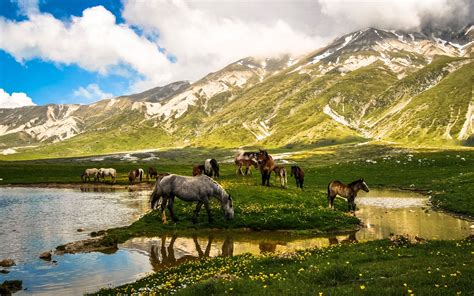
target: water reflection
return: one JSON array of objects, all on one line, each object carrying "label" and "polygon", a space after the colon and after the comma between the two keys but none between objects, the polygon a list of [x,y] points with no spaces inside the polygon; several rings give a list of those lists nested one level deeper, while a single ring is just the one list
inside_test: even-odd
[{"label": "water reflection", "polygon": [[[12,258],[18,263],[35,260],[40,253],[47,250],[53,249],[58,245],[88,237],[89,232],[127,225],[139,218],[143,213],[149,210],[147,201],[149,192],[91,192],[69,189],[19,188],[1,188],[0,193],[0,216],[2,220],[0,230],[0,258]],[[77,232],[81,228],[83,232]]]},{"label": "water reflection", "polygon": [[150,259],[150,263],[154,271],[158,271],[168,267],[177,265],[187,261],[208,257],[231,256],[247,253],[258,255],[266,253],[279,253],[288,252],[310,248],[317,248],[326,247],[333,244],[357,242],[356,232],[344,235],[336,235],[329,237],[292,237],[285,234],[277,233],[262,233],[234,234],[216,231],[213,235],[201,236],[195,235],[190,237],[174,235],[163,235],[159,237],[143,238],[134,238],[119,246],[121,250],[139,250],[148,255]]},{"label": "water reflection", "polygon": [[99,186],[81,186],[80,189],[81,192],[116,192],[116,188]]}]

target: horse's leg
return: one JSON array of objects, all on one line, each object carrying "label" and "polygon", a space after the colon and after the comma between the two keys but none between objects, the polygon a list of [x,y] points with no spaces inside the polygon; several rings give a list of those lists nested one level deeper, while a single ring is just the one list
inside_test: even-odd
[{"label": "horse's leg", "polygon": [[265,186],[266,176],[266,171],[263,171],[261,172],[262,176],[262,186]]},{"label": "horse's leg", "polygon": [[167,196],[163,195],[162,198],[161,208],[162,218],[162,222],[163,224],[167,224],[168,223],[167,221],[165,209],[167,204],[168,200]]},{"label": "horse's leg", "polygon": [[207,198],[204,202],[204,204],[208,217],[209,224],[210,223],[214,222],[213,221],[212,214],[211,216],[211,211],[209,205],[209,201]]},{"label": "horse's leg", "polygon": [[270,183],[271,171],[268,171],[267,174],[266,185],[269,186],[270,186]]},{"label": "horse's leg", "polygon": [[171,194],[168,199],[168,204],[167,206],[170,213],[172,219],[174,223],[178,222],[178,218],[175,216],[173,206],[174,206],[174,202],[175,196],[172,194]]},{"label": "horse's leg", "polygon": [[203,204],[203,202],[202,201],[198,201],[196,207],[194,211],[194,214],[192,219],[192,223],[195,224],[197,223],[198,218],[200,210]]}]

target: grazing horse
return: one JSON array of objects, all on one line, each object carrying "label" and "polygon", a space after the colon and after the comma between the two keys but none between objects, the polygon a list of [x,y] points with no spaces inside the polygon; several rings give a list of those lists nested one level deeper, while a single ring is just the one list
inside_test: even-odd
[{"label": "grazing horse", "polygon": [[165,212],[165,207],[167,207],[173,221],[177,222],[178,220],[174,213],[173,207],[175,196],[184,201],[191,202],[197,201],[197,203],[192,220],[196,224],[201,206],[204,205],[208,215],[209,222],[213,222],[209,205],[209,201],[213,196],[220,201],[224,214],[225,219],[229,220],[234,218],[234,211],[232,198],[217,182],[206,176],[202,176],[190,177],[171,174],[157,179],[154,189],[150,197],[151,208],[153,209],[161,205],[162,219],[163,224],[167,224]]},{"label": "grazing horse", "polygon": [[245,166],[246,168],[245,175],[252,174],[251,173],[251,169],[252,165],[253,167],[257,168],[258,165],[257,160],[257,156],[258,152],[242,152],[238,154],[237,154],[234,161],[237,167],[236,174],[244,175],[242,171],[242,166],[246,165]]},{"label": "grazing horse", "polygon": [[149,167],[147,171],[146,177],[148,181],[150,178],[154,178],[156,179],[158,175],[157,169],[154,167]]},{"label": "grazing horse", "polygon": [[192,169],[192,174],[193,176],[202,175],[203,171],[204,173],[205,167],[204,165],[194,165]]},{"label": "grazing horse", "polygon": [[99,181],[101,177],[104,181],[106,177],[110,176],[113,183],[115,183],[116,177],[116,170],[112,168],[100,168],[97,174]]},{"label": "grazing horse", "polygon": [[97,182],[98,177],[97,175],[99,170],[96,168],[88,168],[87,170],[86,168],[81,176],[81,179],[84,183],[87,179],[87,181],[90,181],[90,178],[93,177],[95,182],[96,180]]},{"label": "grazing horse", "polygon": [[339,181],[333,181],[329,183],[328,188],[328,207],[334,209],[333,203],[336,196],[337,195],[347,198],[348,204],[348,210],[353,212],[357,209],[354,201],[357,195],[358,191],[362,189],[362,190],[369,193],[369,188],[363,179],[361,178],[347,185],[346,185]]},{"label": "grazing horse", "polygon": [[262,178],[262,186],[270,186],[270,176],[276,165],[271,155],[270,156],[266,150],[260,150],[258,154],[257,155],[257,161],[261,172]]},{"label": "grazing horse", "polygon": [[212,178],[216,178],[219,177],[219,166],[216,160],[214,159],[207,159],[205,160],[204,169],[204,174]]},{"label": "grazing horse", "polygon": [[281,186],[283,188],[287,188],[287,175],[285,167],[281,166],[275,166],[273,170],[275,172],[275,176],[278,177],[279,177]]},{"label": "grazing horse", "polygon": [[133,185],[136,179],[140,177],[140,173],[139,169],[134,169],[130,171],[129,170],[128,176],[129,182],[132,186]]},{"label": "grazing horse", "polygon": [[296,181],[296,186],[302,189],[303,189],[304,177],[304,170],[298,166],[292,166],[291,168],[291,172],[290,176],[294,176]]}]

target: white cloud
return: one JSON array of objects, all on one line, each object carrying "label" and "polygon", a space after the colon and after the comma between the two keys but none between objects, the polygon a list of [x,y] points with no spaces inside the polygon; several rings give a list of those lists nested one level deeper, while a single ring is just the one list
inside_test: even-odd
[{"label": "white cloud", "polygon": [[23,15],[28,15],[35,14],[39,13],[39,0],[16,0],[17,4],[19,8],[19,13]]},{"label": "white cloud", "polygon": [[247,56],[261,56],[270,57],[285,53],[301,54],[314,50],[323,43],[323,39],[296,30],[281,18],[275,18],[264,23],[256,20],[245,20],[237,16],[229,16],[213,13],[209,10],[202,9],[179,0],[173,1],[136,1],[130,0],[125,2],[122,14],[128,23],[143,28],[147,32],[159,34],[159,45],[177,57],[177,63],[173,68],[173,76],[178,78],[194,80],[210,72],[218,69],[234,61]]},{"label": "white cloud", "polygon": [[0,87],[0,108],[16,108],[24,106],[30,106],[37,105],[24,93],[17,93],[13,92],[11,95],[6,92],[2,89]]},{"label": "white cloud", "polygon": [[81,99],[81,102],[88,103],[97,101],[102,99],[111,98],[113,97],[113,94],[104,92],[97,84],[90,84],[86,87],[80,87],[73,92],[73,95],[77,98]]},{"label": "white cloud", "polygon": [[468,0],[426,0],[422,1],[410,0],[379,0],[375,1],[365,0],[361,1],[349,0],[318,0],[321,6],[321,12],[325,15],[333,19],[338,24],[342,24],[354,28],[375,27],[387,29],[414,30],[420,30],[425,23],[431,23],[435,22],[442,26],[453,22],[466,21],[469,13],[468,4]]},{"label": "white cloud", "polygon": [[[139,75],[133,79],[129,92],[136,92],[178,80],[195,80],[230,63],[246,56],[269,57],[285,53],[302,54],[319,48],[336,36],[370,26],[388,29],[418,29],[427,23],[439,26],[455,21],[464,22],[472,15],[472,3],[468,0],[360,0],[319,0],[275,1],[263,0],[241,1],[123,0],[122,15],[127,24],[117,24],[113,14],[100,5],[84,10],[82,16],[74,16],[67,20],[57,19],[50,14],[40,12],[37,0],[18,0],[19,10],[29,18],[23,21],[13,21],[0,17],[0,47],[21,62],[36,58],[60,64],[75,64],[84,69],[105,74],[128,75],[136,71]],[[172,63],[166,58],[169,53],[177,58],[177,63]],[[144,37],[149,35],[158,37],[155,42]],[[130,26],[137,27],[142,34],[135,32]],[[159,48],[167,49],[164,54]]]},{"label": "white cloud", "polygon": [[11,54],[19,62],[36,58],[63,64],[76,64],[85,69],[105,74],[112,68],[125,65],[131,67],[143,76],[157,84],[168,82],[170,78],[170,63],[164,54],[160,52],[158,46],[144,37],[136,34],[128,25],[116,24],[115,16],[101,5],[84,10],[81,17],[72,17],[70,21],[64,22],[47,13],[37,13],[29,14],[27,20],[17,22],[0,18],[0,48]]}]

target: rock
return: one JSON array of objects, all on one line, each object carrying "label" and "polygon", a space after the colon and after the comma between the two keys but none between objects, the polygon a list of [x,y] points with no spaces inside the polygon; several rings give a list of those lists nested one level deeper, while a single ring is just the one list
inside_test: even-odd
[{"label": "rock", "polygon": [[11,294],[16,292],[22,290],[22,281],[20,280],[6,280],[8,281],[4,281],[0,286],[0,295],[11,295]]},{"label": "rock", "polygon": [[79,228],[78,227],[77,232],[83,232],[84,230],[84,228]]},{"label": "rock", "polygon": [[10,267],[16,264],[15,263],[12,259],[4,259],[0,261],[0,266],[3,267]]},{"label": "rock", "polygon": [[7,274],[10,272],[8,270],[2,269],[0,271],[1,274]]},{"label": "rock", "polygon": [[46,251],[42,253],[39,256],[39,258],[45,260],[49,260],[47,261],[51,260],[52,256],[51,252],[50,251]]}]

